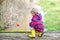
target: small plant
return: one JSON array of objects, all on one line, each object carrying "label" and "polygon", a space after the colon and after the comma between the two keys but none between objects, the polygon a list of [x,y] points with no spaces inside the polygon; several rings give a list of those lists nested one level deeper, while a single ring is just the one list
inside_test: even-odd
[{"label": "small plant", "polygon": [[0,30],[2,30],[2,26],[0,24]]},{"label": "small plant", "polygon": [[9,27],[4,27],[0,25],[0,31],[3,30],[7,29]]}]

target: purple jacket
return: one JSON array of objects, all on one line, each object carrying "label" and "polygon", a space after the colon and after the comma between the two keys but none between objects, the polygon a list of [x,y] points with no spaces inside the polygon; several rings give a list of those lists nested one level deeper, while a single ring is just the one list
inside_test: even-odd
[{"label": "purple jacket", "polygon": [[43,32],[44,30],[44,25],[42,19],[42,15],[40,14],[35,14],[32,18],[30,23],[29,26],[34,28],[36,31]]}]

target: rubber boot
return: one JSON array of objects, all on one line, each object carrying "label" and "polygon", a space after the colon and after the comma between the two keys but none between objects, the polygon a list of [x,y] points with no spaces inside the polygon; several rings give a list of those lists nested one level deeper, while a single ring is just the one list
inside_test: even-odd
[{"label": "rubber boot", "polygon": [[29,35],[29,37],[34,38],[35,36],[35,30],[31,30],[31,35]]},{"label": "rubber boot", "polygon": [[43,33],[41,32],[39,32],[38,35],[40,37],[42,37]]}]

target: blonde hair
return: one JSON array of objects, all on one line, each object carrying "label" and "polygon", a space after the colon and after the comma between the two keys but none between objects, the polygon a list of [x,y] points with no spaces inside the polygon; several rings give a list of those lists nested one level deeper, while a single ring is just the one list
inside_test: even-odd
[{"label": "blonde hair", "polygon": [[37,12],[38,14],[38,9],[33,8],[31,11],[31,13]]}]

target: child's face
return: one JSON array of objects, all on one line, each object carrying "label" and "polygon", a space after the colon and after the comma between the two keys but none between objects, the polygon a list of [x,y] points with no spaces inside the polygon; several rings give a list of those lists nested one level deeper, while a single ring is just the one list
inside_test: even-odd
[{"label": "child's face", "polygon": [[31,12],[32,16],[36,15],[35,14],[35,12]]},{"label": "child's face", "polygon": [[32,16],[33,16],[38,12],[31,12]]},{"label": "child's face", "polygon": [[33,12],[32,16],[36,15],[34,14]]},{"label": "child's face", "polygon": [[38,10],[34,8],[33,8],[31,12],[32,16],[33,16],[38,13]]}]

